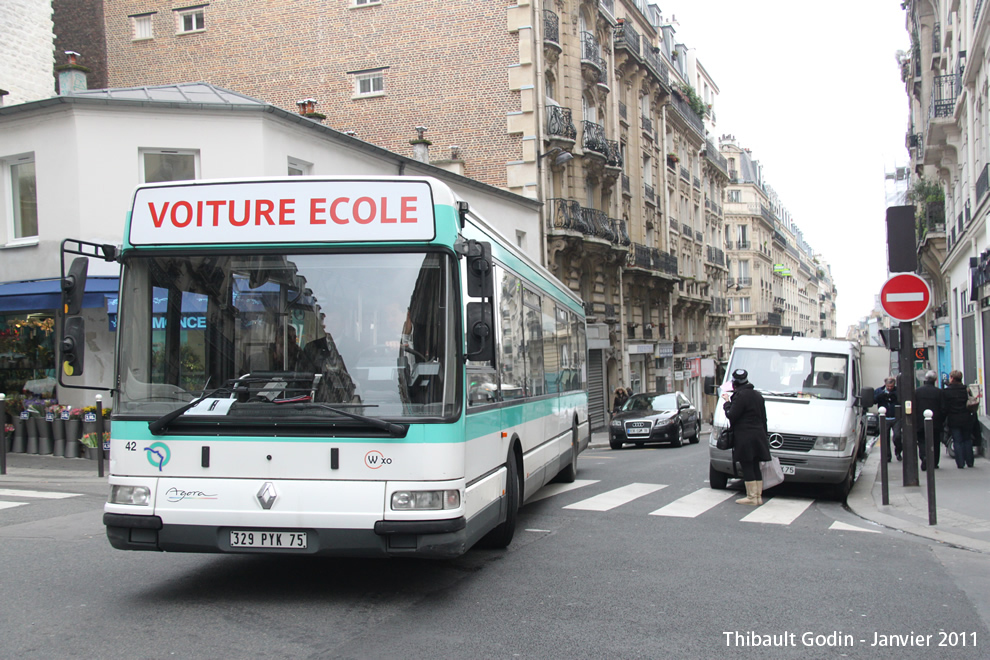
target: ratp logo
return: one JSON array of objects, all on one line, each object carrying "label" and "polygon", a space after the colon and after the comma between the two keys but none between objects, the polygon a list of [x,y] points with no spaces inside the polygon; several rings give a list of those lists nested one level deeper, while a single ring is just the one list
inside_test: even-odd
[{"label": "ratp logo", "polygon": [[164,466],[170,461],[170,450],[167,445],[161,442],[156,442],[145,448],[147,459],[151,465],[162,471]]}]

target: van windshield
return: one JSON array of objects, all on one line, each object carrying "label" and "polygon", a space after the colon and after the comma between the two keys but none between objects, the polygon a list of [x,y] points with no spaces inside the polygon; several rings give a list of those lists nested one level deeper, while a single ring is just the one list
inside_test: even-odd
[{"label": "van windshield", "polygon": [[733,353],[729,373],[741,368],[747,370],[749,381],[763,394],[836,400],[846,400],[849,386],[848,367],[849,363],[847,355],[795,350],[783,350],[748,348],[736,348]]}]

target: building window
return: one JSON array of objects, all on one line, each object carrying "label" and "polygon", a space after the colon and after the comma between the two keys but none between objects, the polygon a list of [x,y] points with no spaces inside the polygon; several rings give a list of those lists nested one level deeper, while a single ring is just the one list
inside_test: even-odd
[{"label": "building window", "polygon": [[174,10],[176,18],[176,33],[181,34],[205,31],[205,5]]},{"label": "building window", "polygon": [[741,202],[741,190],[729,190],[728,193],[728,201],[737,203]]},{"label": "building window", "polygon": [[289,157],[287,165],[287,172],[288,176],[305,176],[311,174],[312,170],[312,164],[301,160]]},{"label": "building window", "polygon": [[384,95],[384,69],[350,72],[354,86],[354,92],[353,97],[367,97]]},{"label": "building window", "polygon": [[360,6],[376,5],[381,4],[381,0],[353,0],[353,6],[357,7]]},{"label": "building window", "polygon": [[132,41],[142,40],[153,39],[154,35],[153,30],[153,13],[130,16],[132,31]]},{"label": "building window", "polygon": [[11,201],[6,211],[10,219],[7,223],[8,242],[14,242],[24,239],[36,239],[38,235],[37,189],[34,154],[25,154],[0,160],[0,165],[6,173],[5,177],[9,192],[7,198]]},{"label": "building window", "polygon": [[169,150],[145,150],[141,151],[142,180],[146,183],[150,183],[170,181],[193,180],[197,178],[197,152],[191,151]]},{"label": "building window", "polygon": [[740,313],[751,313],[750,301],[750,297],[743,297],[736,299],[738,304],[736,311]]}]

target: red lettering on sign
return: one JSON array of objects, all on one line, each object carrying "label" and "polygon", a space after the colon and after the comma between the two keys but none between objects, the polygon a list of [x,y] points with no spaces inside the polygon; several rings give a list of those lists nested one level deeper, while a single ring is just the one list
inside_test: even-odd
[{"label": "red lettering on sign", "polygon": [[235,218],[234,200],[231,199],[229,209],[229,220],[231,225],[236,226],[244,226],[248,224],[250,217],[250,200],[244,200],[244,215],[242,219]]},{"label": "red lettering on sign", "polygon": [[255,203],[255,224],[260,226],[262,218],[266,221],[268,225],[274,225],[275,223],[271,216],[271,212],[275,208],[275,204],[270,200],[258,199]]},{"label": "red lettering on sign", "polygon": [[344,203],[349,202],[349,198],[344,197],[335,199],[331,204],[330,209],[330,215],[332,220],[337,224],[348,224],[349,220],[340,218],[337,214],[336,209],[339,203]]},{"label": "red lettering on sign", "polygon": [[156,228],[161,228],[163,222],[165,218],[168,209],[169,203],[165,202],[162,207],[160,214],[156,214],[154,204],[153,202],[149,202],[148,205],[152,217],[153,223]]},{"label": "red lettering on sign", "polygon": [[400,223],[415,223],[419,220],[415,217],[411,217],[410,214],[415,214],[417,210],[415,205],[416,197],[401,197],[400,216]]},{"label": "red lettering on sign", "polygon": [[295,199],[281,199],[279,202],[279,225],[294,225],[295,221],[290,216],[295,213],[294,209]]},{"label": "red lettering on sign", "polygon": [[[174,203],[171,214],[171,221],[174,226],[179,227],[184,227],[189,225],[192,220],[193,213],[191,204],[184,201]],[[177,212],[180,208],[184,209],[186,216],[183,222],[179,218]]]},{"label": "red lettering on sign", "polygon": [[387,214],[387,198],[383,197],[381,200],[381,223],[396,223],[398,218],[389,218]]},{"label": "red lettering on sign", "polygon": [[319,217],[318,219],[317,214],[322,214],[326,212],[325,207],[321,205],[326,203],[326,198],[314,198],[310,200],[310,225],[321,224],[321,225],[326,223],[325,218]]},{"label": "red lettering on sign", "polygon": [[[377,209],[375,201],[368,197],[363,197],[356,200],[353,207],[353,219],[360,224],[367,224],[373,221],[376,215]],[[366,217],[362,217],[360,213],[360,205],[363,203],[367,204],[369,208],[369,213]]]},{"label": "red lettering on sign", "polygon": [[212,226],[216,227],[219,226],[219,210],[226,202],[222,200],[217,200],[215,201],[206,201],[205,203],[207,207],[211,207],[213,209],[212,220]]}]

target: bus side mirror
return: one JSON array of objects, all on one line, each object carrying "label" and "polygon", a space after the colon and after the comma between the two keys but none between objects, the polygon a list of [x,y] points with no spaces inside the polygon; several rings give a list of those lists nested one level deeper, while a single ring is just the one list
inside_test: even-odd
[{"label": "bus side mirror", "polygon": [[85,257],[77,257],[71,264],[69,272],[62,281],[62,291],[63,313],[67,316],[74,316],[80,313],[82,306],[87,276],[89,259]]},{"label": "bus side mirror", "polygon": [[467,247],[467,296],[475,298],[492,298],[494,294],[494,285],[491,243],[469,240]]},{"label": "bus side mirror", "polygon": [[713,376],[706,376],[704,380],[704,393],[707,395],[712,395],[716,394],[715,380]]},{"label": "bus side mirror", "polygon": [[85,346],[85,320],[80,316],[73,316],[64,319],[61,343],[61,355],[62,371],[65,376],[77,376],[83,373]]},{"label": "bus side mirror", "polygon": [[859,404],[862,409],[867,410],[875,404],[874,394],[874,390],[870,388],[862,388],[859,397]]},{"label": "bus side mirror", "polygon": [[494,339],[493,318],[491,304],[484,302],[472,302],[467,304],[467,321],[466,325],[467,345],[466,360],[489,362],[494,362]]}]

